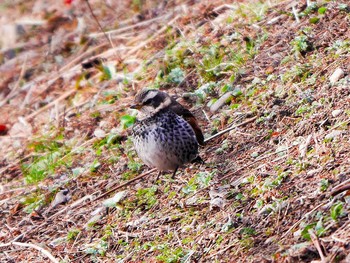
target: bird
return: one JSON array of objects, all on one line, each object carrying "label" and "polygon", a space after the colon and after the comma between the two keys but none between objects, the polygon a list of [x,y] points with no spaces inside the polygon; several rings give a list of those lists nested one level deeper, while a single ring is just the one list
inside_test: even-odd
[{"label": "bird", "polygon": [[204,145],[204,137],[196,119],[192,113],[167,93],[156,89],[143,88],[134,98],[134,104],[129,107],[140,111],[138,117],[132,128],[132,134],[134,147],[140,159],[150,168],[157,168],[159,171],[156,181],[157,181],[162,171],[173,171],[172,178],[173,180],[179,167],[183,167],[186,163],[195,162],[203,162],[198,153],[199,145]]}]

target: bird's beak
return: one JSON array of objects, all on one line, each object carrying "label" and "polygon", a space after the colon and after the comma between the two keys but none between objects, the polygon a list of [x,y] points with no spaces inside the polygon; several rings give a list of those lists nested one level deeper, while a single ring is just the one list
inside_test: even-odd
[{"label": "bird's beak", "polygon": [[134,104],[130,106],[131,109],[135,109],[139,110],[144,106],[141,104]]}]

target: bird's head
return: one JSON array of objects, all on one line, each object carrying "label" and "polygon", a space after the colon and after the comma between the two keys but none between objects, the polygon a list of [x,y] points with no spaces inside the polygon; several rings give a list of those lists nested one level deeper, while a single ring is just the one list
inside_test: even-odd
[{"label": "bird's head", "polygon": [[172,103],[172,99],[171,98],[167,93],[154,89],[143,89],[135,96],[134,103],[134,104],[130,106],[130,108],[139,110],[140,111],[147,116],[150,116],[158,112],[163,109],[167,108]]}]

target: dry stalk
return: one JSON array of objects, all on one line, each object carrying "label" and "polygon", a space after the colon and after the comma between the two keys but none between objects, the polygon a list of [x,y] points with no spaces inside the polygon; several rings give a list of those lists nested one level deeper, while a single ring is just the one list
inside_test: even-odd
[{"label": "dry stalk", "polygon": [[102,35],[104,35],[104,33],[109,35],[122,33],[122,32],[131,30],[135,28],[145,26],[153,22],[160,20],[167,20],[172,15],[167,14],[165,15],[140,22],[133,25],[120,28],[113,30],[108,31],[101,33],[93,33],[89,34],[89,37],[93,38],[98,37]]},{"label": "dry stalk", "polygon": [[53,106],[60,101],[65,99],[70,96],[76,92],[76,89],[73,89],[69,90],[60,96],[55,100],[53,101],[41,108],[27,116],[25,117],[27,118],[24,119],[29,120],[41,113]]},{"label": "dry stalk", "polygon": [[308,216],[313,212],[317,210],[320,207],[326,204],[326,202],[324,202],[318,205],[308,212],[303,215],[302,218],[292,225],[281,237],[281,239],[288,235],[296,226],[300,224],[301,221],[302,223],[302,220]]},{"label": "dry stalk", "polygon": [[50,252],[43,248],[37,245],[29,243],[25,243],[12,241],[12,242],[7,243],[3,244],[0,244],[0,247],[5,247],[15,245],[15,246],[28,247],[33,248],[37,250],[43,254],[50,259],[50,261],[55,263],[59,263],[59,259],[58,261]]},{"label": "dry stalk", "polygon": [[[343,182],[342,184],[337,186],[332,190],[330,195],[333,196],[335,196],[345,191],[346,191],[350,190],[350,184],[349,182],[345,184]],[[347,181],[349,181],[348,179]]]},{"label": "dry stalk", "polygon": [[292,11],[294,16],[297,23],[300,23],[300,21],[298,13],[295,7],[295,5],[292,6]]},{"label": "dry stalk", "polygon": [[97,24],[100,29],[103,33],[103,34],[107,40],[110,44],[113,49],[114,46],[111,40],[107,35],[103,28],[98,19],[94,13],[90,4],[88,0],[85,0],[86,3],[88,7],[90,12]]},{"label": "dry stalk", "polygon": [[25,73],[26,69],[26,65],[28,57],[28,54],[25,58],[21,68],[21,71],[18,79],[15,85],[11,91],[6,97],[3,101],[0,102],[0,107],[1,107],[11,98],[15,97],[16,95],[15,93],[18,89]]},{"label": "dry stalk", "polygon": [[316,235],[312,229],[309,229],[308,232],[310,235],[311,239],[319,254],[321,259],[321,262],[324,263],[329,262],[326,260],[326,256],[324,254],[318,239]]},{"label": "dry stalk", "polygon": [[235,124],[228,128],[224,130],[219,132],[212,136],[204,140],[206,141],[203,142],[207,142],[211,140],[228,132],[232,130],[241,126],[243,126],[251,122],[252,122],[257,119],[257,116],[253,117],[239,124],[235,125]]},{"label": "dry stalk", "polygon": [[212,258],[216,256],[217,255],[221,254],[231,248],[237,244],[237,241],[236,243],[232,243],[221,250],[218,251],[208,256],[210,257],[208,258]]},{"label": "dry stalk", "polygon": [[136,181],[146,176],[155,171],[156,171],[156,168],[154,168],[150,170],[134,178],[133,178],[126,182],[122,184],[120,184],[116,186],[104,193],[100,195],[94,199],[77,207],[77,209],[79,209],[96,201],[102,198],[111,193],[116,191],[116,190],[128,185],[135,181]]}]

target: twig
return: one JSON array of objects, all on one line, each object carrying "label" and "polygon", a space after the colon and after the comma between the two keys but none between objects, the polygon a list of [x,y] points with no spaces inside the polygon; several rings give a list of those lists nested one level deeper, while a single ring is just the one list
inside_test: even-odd
[{"label": "twig", "polygon": [[224,130],[219,132],[212,136],[204,140],[205,143],[213,139],[234,129],[247,124],[255,120],[256,118],[257,120],[257,116],[254,117],[249,119],[244,122],[241,123],[236,125],[232,125],[232,126]]},{"label": "twig", "polygon": [[236,245],[236,243],[232,243],[234,244],[231,244],[224,248],[220,250],[213,254],[207,256],[210,258],[211,258],[226,251]]},{"label": "twig", "polygon": [[83,198],[77,201],[54,214],[47,218],[47,220],[41,224],[34,227],[21,234],[14,238],[10,243],[14,242],[21,239],[22,238],[35,230],[43,228],[48,222],[64,212],[65,211],[69,209],[70,210],[75,209],[79,209],[98,200],[120,188],[130,184],[131,183],[142,178],[151,173],[155,171],[156,169],[154,168],[124,183],[119,185],[104,193],[94,199],[87,202],[79,206],[77,206],[77,204],[87,199],[93,195],[86,196]]},{"label": "twig", "polygon": [[333,196],[339,195],[338,194],[348,190],[350,190],[350,183],[346,183],[348,184],[343,185],[345,184],[336,187],[332,190],[330,195]]},{"label": "twig", "polygon": [[307,150],[311,142],[312,136],[312,134],[309,134],[304,143],[299,146],[299,154],[300,152],[299,156],[302,158],[304,158],[306,156]]},{"label": "twig", "polygon": [[73,90],[67,90],[69,91],[63,94],[55,100],[46,105],[35,112],[34,112],[26,117],[25,119],[28,120],[32,119],[34,117],[44,111],[53,106],[58,102],[62,100],[63,100],[76,92],[76,89],[71,89]]},{"label": "twig", "polygon": [[125,31],[129,31],[134,28],[143,26],[155,21],[160,20],[160,19],[167,20],[170,16],[169,14],[153,18],[148,20],[137,23],[133,25],[120,28],[113,30],[108,31],[101,33],[93,33],[89,34],[89,37],[97,37],[105,33],[106,34],[112,35],[113,34],[117,34],[121,33]]},{"label": "twig", "polygon": [[312,229],[309,229],[308,232],[312,241],[318,252],[320,256],[321,260],[322,263],[324,263],[329,262],[326,259],[326,257],[323,252],[321,246],[317,237]]},{"label": "twig", "polygon": [[50,252],[39,246],[34,244],[28,243],[17,242],[13,241],[13,242],[6,243],[4,244],[0,244],[0,247],[4,247],[14,245],[24,247],[28,247],[33,248],[37,250],[49,258],[52,262],[57,263],[59,263],[59,259],[58,261]]},{"label": "twig", "polygon": [[25,73],[26,65],[28,57],[28,55],[26,55],[24,59],[19,77],[15,85],[11,91],[6,97],[3,101],[0,102],[0,107],[4,105],[9,99],[15,96],[16,95],[14,95],[17,90],[18,89],[23,78]]},{"label": "twig", "polygon": [[115,191],[117,191],[116,190],[128,185],[133,182],[138,180],[146,176],[155,171],[156,171],[156,168],[154,168],[150,170],[122,184],[116,186],[104,193],[92,200],[77,207],[77,209],[79,209],[98,200]]},{"label": "twig", "polygon": [[302,220],[305,220],[303,219],[309,216],[309,215],[320,207],[326,204],[325,202],[323,203],[322,203],[313,208],[312,210],[304,214],[303,214],[302,218],[292,225],[281,237],[281,239],[288,235],[290,231],[291,232]]},{"label": "twig", "polygon": [[98,26],[103,33],[103,34],[107,40],[110,44],[113,49],[114,46],[111,40],[107,35],[104,30],[98,19],[95,15],[90,4],[88,0],[85,0],[86,3],[88,7],[91,14],[98,25]]},{"label": "twig", "polygon": [[297,23],[300,23],[300,20],[296,9],[295,8],[294,4],[292,7],[292,11]]}]

